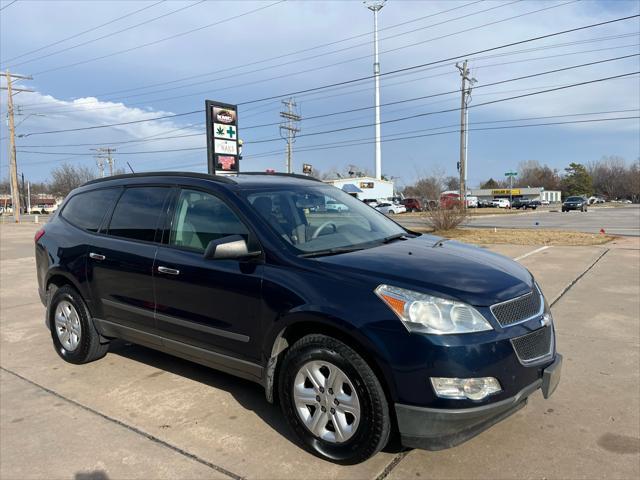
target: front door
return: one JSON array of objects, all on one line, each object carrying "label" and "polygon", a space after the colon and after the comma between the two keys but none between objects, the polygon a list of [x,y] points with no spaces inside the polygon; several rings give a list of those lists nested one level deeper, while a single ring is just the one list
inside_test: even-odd
[{"label": "front door", "polygon": [[[211,353],[211,358],[226,362],[227,357],[240,358],[251,363],[258,361],[260,354],[260,321],[262,265],[260,259],[240,260],[217,260],[205,259],[203,255],[209,242],[229,235],[241,235],[247,240],[250,236],[250,231],[231,207],[219,197],[207,192],[185,188],[178,192],[170,223],[166,228],[165,240],[158,250],[154,266],[154,280],[156,303],[156,320],[168,347],[182,350],[182,354],[189,354],[190,346]],[[225,365],[235,373],[242,365]]]}]

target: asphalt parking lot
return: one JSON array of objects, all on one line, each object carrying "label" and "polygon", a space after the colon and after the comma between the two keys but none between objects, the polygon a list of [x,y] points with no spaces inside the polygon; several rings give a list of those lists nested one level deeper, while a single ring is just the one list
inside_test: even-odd
[{"label": "asphalt parking lot", "polygon": [[[640,238],[624,238],[603,246],[544,248],[503,245],[488,248],[517,259],[533,272],[553,306],[559,351],[564,355],[563,379],[555,394],[548,401],[536,392],[526,408],[467,443],[447,451],[384,452],[362,464],[350,467],[336,466],[309,455],[295,443],[277,407],[267,403],[260,386],[148,349],[116,342],[104,359],[81,367],[64,363],[55,353],[43,320],[44,308],[38,299],[33,252],[34,225],[1,225],[0,230],[0,479],[154,479],[158,478],[347,479],[576,478],[639,478],[640,466]],[[584,214],[538,214],[543,218],[597,218],[601,211]],[[615,216],[635,215],[637,228],[639,209],[615,209]],[[532,221],[536,214],[530,214],[497,220],[509,222]]]},{"label": "asphalt parking lot", "polygon": [[[501,214],[482,216],[478,218],[471,218],[465,225],[469,227],[495,228],[542,228],[577,231],[589,233],[598,233],[602,228],[609,234],[615,235],[640,236],[640,205],[632,205],[623,207],[590,207],[587,212],[572,211],[563,213],[556,209],[529,211],[516,214]],[[409,228],[413,227],[424,226],[424,222],[414,217],[398,215],[393,218],[403,225]]]}]

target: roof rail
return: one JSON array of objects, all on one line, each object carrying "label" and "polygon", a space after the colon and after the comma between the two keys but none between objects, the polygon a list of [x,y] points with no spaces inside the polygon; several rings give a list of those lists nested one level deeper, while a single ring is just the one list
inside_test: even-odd
[{"label": "roof rail", "polygon": [[299,174],[292,173],[276,172],[240,172],[239,176],[240,175],[254,175],[277,176],[282,176],[295,178],[309,180],[313,181],[322,182],[322,180],[310,176]]},{"label": "roof rail", "polygon": [[198,178],[210,180],[228,184],[237,184],[232,178],[224,176],[192,172],[163,171],[161,172],[146,172],[123,174],[100,178],[88,181],[83,185],[89,185],[106,181],[119,179],[134,178],[160,176],[176,176]]}]

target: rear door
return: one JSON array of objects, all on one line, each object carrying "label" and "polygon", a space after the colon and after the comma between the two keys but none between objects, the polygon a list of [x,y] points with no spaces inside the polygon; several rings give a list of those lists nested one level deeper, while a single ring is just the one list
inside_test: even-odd
[{"label": "rear door", "polygon": [[157,333],[154,315],[155,302],[153,293],[152,276],[153,263],[158,247],[157,242],[161,234],[158,229],[171,188],[158,186],[137,186],[124,189],[102,234],[95,236],[88,252],[87,271],[93,302],[100,305],[99,317],[114,333],[133,340],[141,340],[148,337],[139,332]]},{"label": "rear door", "polygon": [[[246,239],[250,239],[250,249],[254,241],[249,229],[237,213],[220,197],[206,191],[184,188],[179,191],[165,234],[166,241],[159,247],[154,268],[155,295],[157,300],[156,313],[158,327],[167,341],[166,346],[179,349],[188,346],[254,361],[259,359],[262,263],[261,259],[235,260],[206,260],[203,255],[209,242],[229,235],[241,235]],[[239,365],[231,365],[232,371]],[[188,347],[182,353],[189,353]]]}]

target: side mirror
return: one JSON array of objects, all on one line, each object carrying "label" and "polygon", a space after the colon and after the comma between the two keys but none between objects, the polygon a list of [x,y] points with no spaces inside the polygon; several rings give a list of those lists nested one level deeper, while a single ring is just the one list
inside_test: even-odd
[{"label": "side mirror", "polygon": [[257,255],[261,252],[249,252],[245,239],[240,235],[230,235],[219,239],[210,241],[204,253],[204,257],[207,259],[219,260],[220,259],[238,259]]}]

